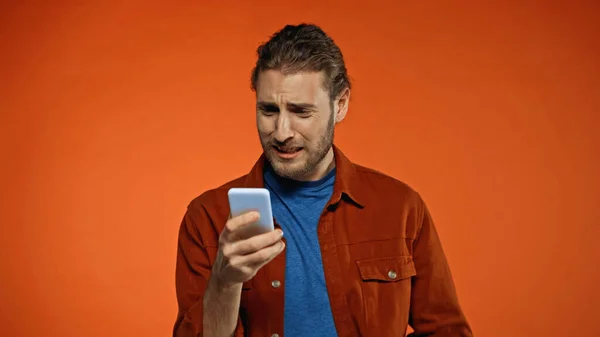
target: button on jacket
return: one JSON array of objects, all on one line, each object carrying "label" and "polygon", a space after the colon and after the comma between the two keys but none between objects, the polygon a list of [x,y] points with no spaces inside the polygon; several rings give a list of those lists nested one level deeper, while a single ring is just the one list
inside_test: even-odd
[{"label": "button on jacket", "polygon": [[[325,279],[337,334],[341,337],[362,336],[404,336],[408,325],[414,329],[414,336],[459,337],[473,336],[471,330],[459,305],[451,273],[430,213],[419,194],[402,182],[371,169],[353,163],[334,145],[336,172],[333,195],[321,215],[317,229],[321,250]],[[227,193],[231,187],[264,187],[263,170],[265,158],[263,154],[248,174],[202,194],[189,204],[179,230],[176,272],[176,287],[179,310],[174,329],[174,337],[202,336],[203,296],[218,249],[218,238],[229,216]],[[238,323],[234,336],[284,336],[285,251],[263,267],[250,281],[243,283]]]}]

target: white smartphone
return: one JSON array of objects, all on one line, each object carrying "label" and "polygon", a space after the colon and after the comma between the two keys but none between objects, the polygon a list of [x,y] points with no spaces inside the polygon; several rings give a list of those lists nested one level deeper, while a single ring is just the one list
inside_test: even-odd
[{"label": "white smartphone", "polygon": [[265,233],[274,230],[274,225],[269,191],[265,188],[231,188],[228,192],[228,196],[231,216],[234,217],[250,211],[257,211],[260,215],[259,220],[242,228],[241,234],[245,237],[250,237],[256,235]]}]

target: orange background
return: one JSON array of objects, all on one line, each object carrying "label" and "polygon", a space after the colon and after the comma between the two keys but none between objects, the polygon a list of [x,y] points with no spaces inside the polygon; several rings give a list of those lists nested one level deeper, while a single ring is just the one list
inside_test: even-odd
[{"label": "orange background", "polygon": [[2,4],[0,9],[1,149],[2,202],[0,246],[0,335],[5,336],[169,336],[175,316],[174,269],[178,225],[188,202],[203,191],[247,172],[261,151],[256,132],[249,77],[257,45],[283,25],[304,20],[320,24],[341,46],[355,85],[348,117],[336,130],[336,142],[351,159],[402,179],[423,194],[434,216],[453,271],[461,302],[477,336],[599,336],[599,304],[600,152],[600,30],[598,1],[552,4],[497,1],[493,4],[444,2],[313,2],[249,1],[245,2],[199,1],[194,4],[82,4]]}]

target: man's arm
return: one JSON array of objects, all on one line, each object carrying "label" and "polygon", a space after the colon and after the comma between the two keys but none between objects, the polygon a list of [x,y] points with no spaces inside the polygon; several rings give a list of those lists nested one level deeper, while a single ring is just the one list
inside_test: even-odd
[{"label": "man's arm", "polygon": [[178,313],[173,332],[173,337],[224,336],[243,336],[243,327],[238,317],[241,292],[241,285],[224,289],[218,285],[216,281],[211,279],[211,264],[198,228],[214,228],[208,215],[204,209],[199,210],[189,207],[182,221],[179,233],[176,268],[176,288],[178,307]]},{"label": "man's arm", "polygon": [[454,283],[446,257],[429,211],[423,201],[420,201],[421,225],[413,246],[413,258],[417,273],[413,280],[409,325],[415,330],[408,336],[413,337],[427,336],[434,337],[472,337],[472,331],[459,305]]},{"label": "man's arm", "polygon": [[[200,205],[198,210],[190,205],[182,222],[179,237],[176,272],[176,285],[179,313],[174,328],[174,337],[220,337],[243,336],[244,332],[239,313],[242,284],[256,275],[257,271],[283,251],[285,245],[282,239],[282,230],[276,230],[266,233],[247,237],[242,233],[245,226],[258,220],[260,215],[256,212],[250,212],[228,219],[218,236],[215,227],[205,209]],[[202,235],[208,239],[211,235],[218,238],[217,255],[211,266]]]}]

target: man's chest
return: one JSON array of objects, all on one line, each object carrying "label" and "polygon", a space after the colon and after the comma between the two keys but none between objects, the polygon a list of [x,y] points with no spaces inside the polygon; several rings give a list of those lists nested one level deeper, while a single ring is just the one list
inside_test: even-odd
[{"label": "man's chest", "polygon": [[[320,254],[320,260],[294,267],[321,269],[331,308],[339,336],[354,336],[375,331],[385,336],[391,328],[395,332],[406,328],[410,303],[411,277],[416,275],[411,255],[413,239],[410,228],[415,224],[405,223],[412,220],[411,215],[398,212],[378,210],[375,206],[368,210],[346,205],[355,208],[340,208],[333,210],[325,210],[318,218],[312,242],[313,249],[317,249]],[[286,279],[286,269],[292,264],[302,264],[301,259],[289,258],[290,254],[282,254],[262,268],[248,285],[243,296],[242,307],[248,315],[248,323],[256,328],[268,326],[272,329],[278,330],[278,322],[283,322],[286,293],[299,281]],[[295,257],[302,255],[303,245],[295,236],[293,240]],[[262,316],[266,312],[271,321],[263,321]],[[311,254],[313,259],[317,255]],[[261,317],[256,316],[260,312]]]}]

